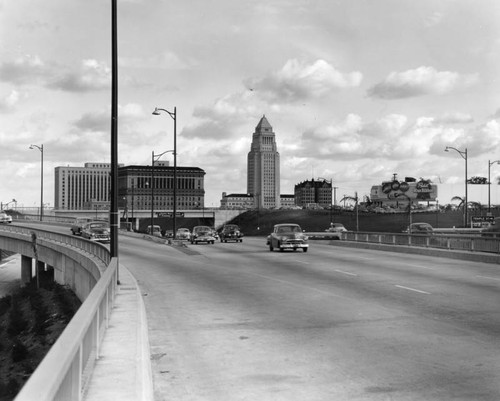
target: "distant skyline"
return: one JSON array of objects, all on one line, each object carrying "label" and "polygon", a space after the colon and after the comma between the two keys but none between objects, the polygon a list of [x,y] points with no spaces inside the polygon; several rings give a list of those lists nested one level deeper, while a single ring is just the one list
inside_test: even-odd
[{"label": "distant skyline", "polygon": [[[404,176],[422,177],[460,189],[452,195],[463,195],[464,161],[456,152],[444,152],[446,145],[468,150],[468,176],[488,176],[488,161],[500,160],[500,2],[493,0],[374,0],[290,0],[242,1],[118,0],[119,114],[119,163],[149,165],[151,152],[160,153],[173,148],[173,124],[168,115],[152,116],[154,108],[177,109],[178,166],[196,166],[205,170],[206,207],[219,206],[222,192],[244,194],[246,187],[246,163],[254,128],[264,113],[274,129],[281,162],[281,194],[293,193],[294,184],[313,178],[331,179],[341,195],[369,195],[371,186],[391,178],[395,172],[401,180]],[[7,202],[14,198],[24,207],[38,206],[40,198],[40,152],[28,146],[44,144],[44,201],[54,205],[54,168],[58,166],[82,166],[86,162],[110,162],[111,3],[98,0],[46,0],[42,2],[0,0],[0,201]],[[500,177],[500,164],[491,165],[492,182]],[[446,194],[439,194],[440,203],[447,203]],[[173,160],[170,152],[161,160]]]}]

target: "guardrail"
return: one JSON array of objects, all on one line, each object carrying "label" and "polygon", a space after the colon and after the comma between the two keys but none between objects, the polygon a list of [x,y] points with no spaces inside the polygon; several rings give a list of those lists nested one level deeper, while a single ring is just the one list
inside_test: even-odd
[{"label": "guardrail", "polygon": [[0,231],[5,231],[18,234],[31,236],[31,232],[36,232],[37,238],[60,243],[66,246],[70,246],[94,255],[106,265],[110,264],[110,254],[108,249],[102,244],[86,240],[80,237],[44,230],[41,230],[37,228],[16,226],[17,225],[0,225]]},{"label": "guardrail", "polygon": [[453,235],[435,234],[431,235],[415,234],[407,234],[403,233],[399,234],[389,233],[359,232],[344,232],[342,235],[342,240],[391,245],[398,245],[416,247],[423,247],[474,252],[500,253],[500,238],[485,237],[466,235]]},{"label": "guardrail", "polygon": [[109,320],[117,289],[118,273],[118,258],[111,258],[109,251],[105,246],[78,237],[32,228],[6,225],[0,227],[0,234],[7,231],[10,239],[26,242],[31,240],[31,233],[36,232],[37,240],[43,240],[47,243],[58,243],[66,247],[73,247],[88,254],[88,259],[98,259],[106,267],[98,272],[99,278],[70,322],[16,397],[15,401],[50,400],[81,400],[91,375],[96,360],[99,356],[99,351]]}]

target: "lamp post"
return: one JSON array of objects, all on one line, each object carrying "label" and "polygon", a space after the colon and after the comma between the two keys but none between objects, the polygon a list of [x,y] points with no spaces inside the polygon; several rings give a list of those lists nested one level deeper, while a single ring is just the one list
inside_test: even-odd
[{"label": "lamp post", "polygon": [[35,145],[31,144],[33,145],[30,145],[30,149],[33,149],[37,148],[41,153],[41,191],[40,210],[40,221],[44,220],[43,219],[43,158],[44,148],[42,143],[41,146]]},{"label": "lamp post", "polygon": [[176,240],[176,223],[177,201],[177,144],[176,146],[177,141],[177,137],[176,130],[177,122],[176,107],[174,107],[174,111],[172,112],[162,108],[155,107],[155,110],[151,113],[154,115],[160,115],[162,111],[166,113],[173,119],[174,125],[174,147],[173,151],[174,159],[174,172],[173,195],[173,239]]},{"label": "lamp post", "polygon": [[496,163],[500,164],[500,160],[496,160],[494,161],[488,161],[488,215],[492,214],[491,213],[491,204],[490,197],[491,183],[490,174],[491,166]]},{"label": "lamp post", "polygon": [[150,224],[151,230],[150,234],[153,235],[154,233],[153,225],[154,223],[154,167],[155,161],[159,160],[160,157],[166,153],[171,152],[171,150],[169,150],[163,152],[159,154],[154,154],[154,151],[152,151],[152,158],[151,179],[151,222]]},{"label": "lamp post", "polygon": [[468,209],[468,195],[467,174],[467,148],[463,151],[456,149],[457,148],[447,146],[444,151],[448,152],[450,148],[451,149],[455,151],[464,159],[465,163],[465,190],[464,211],[464,227],[466,228],[468,224],[468,215],[467,217]]}]

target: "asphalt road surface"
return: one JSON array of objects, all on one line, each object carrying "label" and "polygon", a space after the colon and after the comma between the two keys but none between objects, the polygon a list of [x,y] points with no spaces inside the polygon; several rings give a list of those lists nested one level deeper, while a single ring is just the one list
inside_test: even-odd
[{"label": "asphalt road surface", "polygon": [[425,400],[500,400],[500,266],[430,257],[336,247],[319,242],[312,242],[309,252],[269,252],[263,238],[245,238],[243,243],[217,243],[213,245],[191,245],[181,248],[120,236],[120,260],[137,278],[143,294],[147,311],[156,401],[171,400]]}]

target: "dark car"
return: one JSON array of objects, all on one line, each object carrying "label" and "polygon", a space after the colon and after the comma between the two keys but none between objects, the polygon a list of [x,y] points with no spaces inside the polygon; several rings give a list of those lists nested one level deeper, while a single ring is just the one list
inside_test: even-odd
[{"label": "dark car", "polygon": [[230,224],[226,224],[222,229],[219,234],[220,240],[222,242],[234,241],[238,242],[242,242],[243,240],[243,234],[240,229],[238,225]]},{"label": "dark car", "polygon": [[410,225],[405,232],[409,233],[410,234],[433,234],[434,229],[433,228],[430,224],[426,223],[418,222],[419,223],[414,223],[410,224]]},{"label": "dark car", "polygon": [[283,252],[286,249],[291,249],[295,251],[302,248],[303,252],[307,252],[309,247],[308,238],[298,224],[290,223],[278,224],[275,225],[272,233],[268,236],[267,243],[269,246],[269,250],[272,251],[276,248]]},{"label": "dark car", "polygon": [[215,237],[213,234],[213,229],[207,226],[195,226],[193,229],[190,240],[192,244],[197,244],[201,242],[209,243],[210,244],[214,244],[215,242]]},{"label": "dark car", "polygon": [[110,243],[110,228],[108,222],[98,221],[90,222],[86,224],[82,227],[81,234],[82,237],[93,241],[106,243]]},{"label": "dark car", "polygon": [[76,218],[75,222],[72,225],[70,229],[73,235],[81,235],[83,226],[92,220],[93,219],[85,218]]}]

